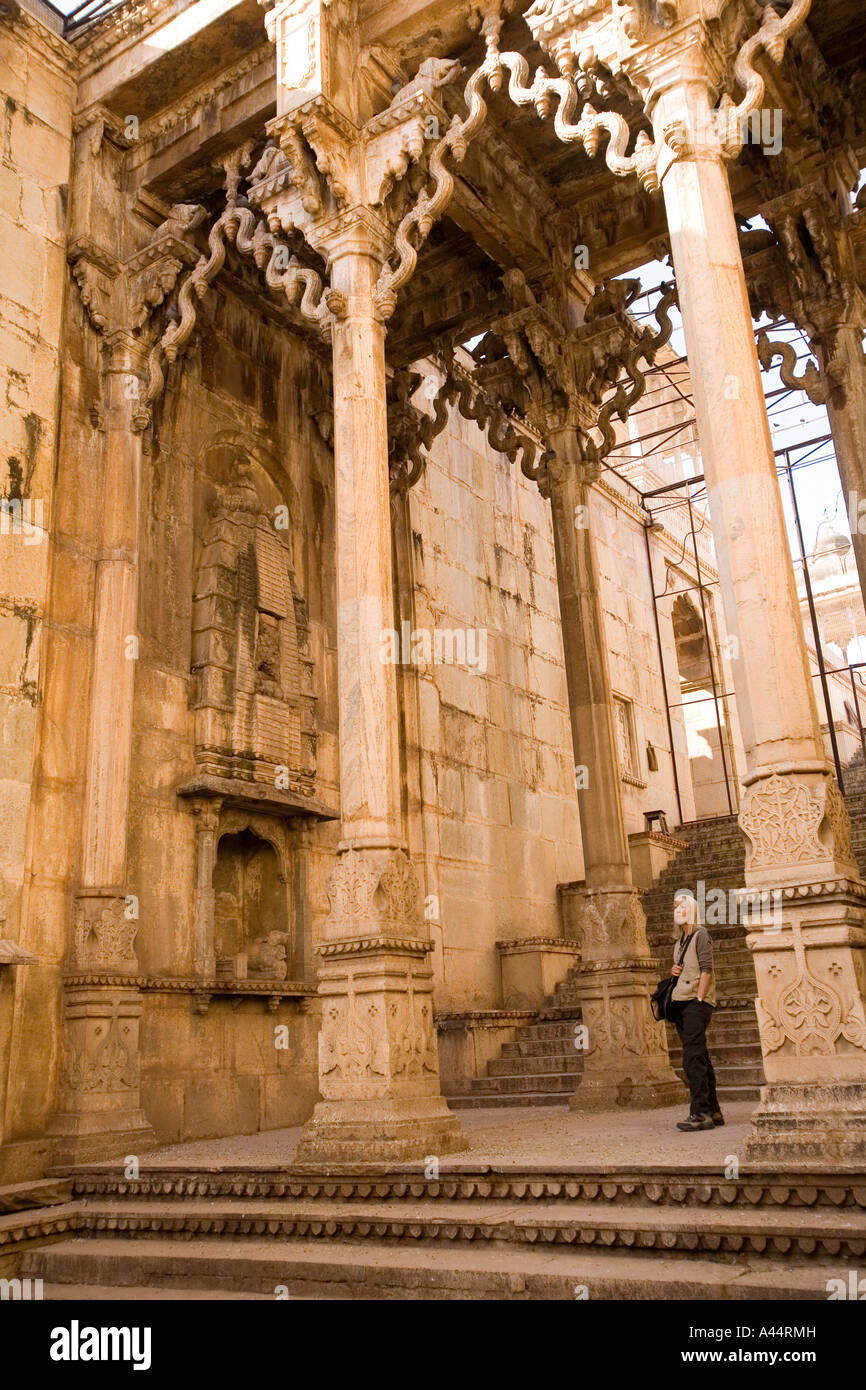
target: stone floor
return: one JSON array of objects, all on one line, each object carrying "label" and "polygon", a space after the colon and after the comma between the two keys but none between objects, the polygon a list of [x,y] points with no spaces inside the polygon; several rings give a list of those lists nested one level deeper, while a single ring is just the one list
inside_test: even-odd
[{"label": "stone floor", "polygon": [[[468,1151],[440,1160],[441,1172],[491,1165],[500,1168],[536,1168],[548,1171],[558,1166],[621,1169],[670,1165],[719,1171],[733,1153],[744,1166],[744,1143],[754,1105],[742,1101],[726,1107],[726,1127],[687,1135],[676,1130],[676,1122],[686,1116],[685,1106],[657,1110],[602,1112],[582,1115],[560,1107],[491,1109],[461,1112],[460,1121],[471,1143]],[[143,1157],[147,1168],[163,1165],[270,1167],[276,1164],[291,1164],[301,1131],[298,1127],[194,1142],[159,1148]]]}]

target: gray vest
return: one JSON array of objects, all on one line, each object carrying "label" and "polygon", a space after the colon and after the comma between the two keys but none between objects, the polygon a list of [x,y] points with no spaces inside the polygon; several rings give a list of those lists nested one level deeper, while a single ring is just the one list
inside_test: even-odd
[{"label": "gray vest", "polygon": [[[674,1001],[685,1001],[697,998],[701,971],[697,951],[698,933],[707,929],[700,926],[693,934],[685,954],[682,971],[671,996]],[[713,972],[703,1001],[712,1005],[716,1004],[715,977]],[[679,946],[677,942],[674,955],[675,962],[679,957]]]}]

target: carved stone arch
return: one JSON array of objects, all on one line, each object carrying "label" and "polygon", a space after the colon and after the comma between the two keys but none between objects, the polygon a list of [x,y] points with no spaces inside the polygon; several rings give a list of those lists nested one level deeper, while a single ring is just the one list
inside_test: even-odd
[{"label": "carved stone arch", "polygon": [[[299,529],[300,507],[297,492],[272,454],[259,440],[233,430],[222,430],[207,441],[200,454],[199,485],[195,508],[196,543],[193,560],[192,704],[196,712],[196,764],[201,773],[262,783],[311,795],[314,790],[316,742],[314,681],[306,606],[295,572],[291,541]],[[278,528],[277,507],[286,506],[291,527]]]},{"label": "carved stone arch", "polygon": [[280,866],[281,882],[289,882],[288,868],[291,852],[289,831],[284,823],[271,817],[240,808],[223,809],[216,835],[216,848],[223,836],[235,834],[248,830],[259,839],[271,845],[275,852]]},{"label": "carved stone arch", "polygon": [[218,431],[208,439],[199,452],[198,465],[203,477],[210,471],[206,467],[208,456],[220,450],[231,451],[253,463],[270,482],[273,488],[273,498],[264,499],[269,506],[272,500],[274,507],[282,505],[288,509],[290,535],[300,534],[302,526],[302,512],[300,495],[287,471],[265,438],[247,429],[234,429],[226,428]]}]

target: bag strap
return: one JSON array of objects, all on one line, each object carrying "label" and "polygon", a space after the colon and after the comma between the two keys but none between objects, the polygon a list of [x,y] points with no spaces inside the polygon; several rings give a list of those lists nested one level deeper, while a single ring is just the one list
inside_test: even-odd
[{"label": "bag strap", "polygon": [[683,963],[690,944],[696,932],[691,932],[681,947],[679,958],[676,963],[681,966]]}]

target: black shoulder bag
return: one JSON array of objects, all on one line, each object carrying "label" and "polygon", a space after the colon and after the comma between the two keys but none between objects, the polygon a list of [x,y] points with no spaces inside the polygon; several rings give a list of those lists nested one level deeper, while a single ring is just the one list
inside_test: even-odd
[{"label": "black shoulder bag", "polygon": [[[658,1021],[671,1020],[672,995],[679,977],[671,975],[660,981],[650,1000],[650,1005],[654,1018]],[[690,933],[682,947],[676,964],[682,965],[690,943],[695,933]]]}]

